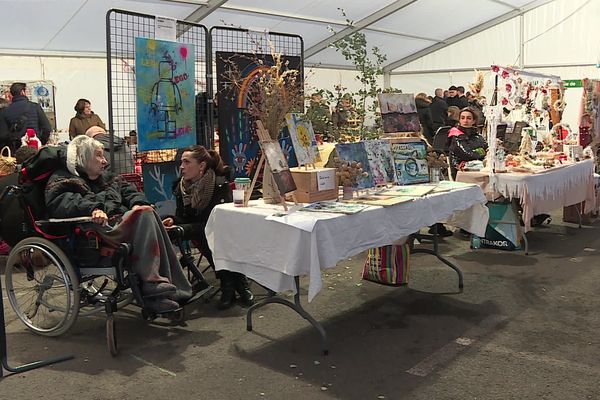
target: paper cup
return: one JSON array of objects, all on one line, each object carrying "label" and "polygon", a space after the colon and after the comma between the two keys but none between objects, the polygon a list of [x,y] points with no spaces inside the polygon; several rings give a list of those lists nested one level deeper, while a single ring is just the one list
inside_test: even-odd
[{"label": "paper cup", "polygon": [[244,205],[244,199],[245,191],[240,189],[237,189],[233,190],[233,198],[234,206],[239,207],[243,207]]}]

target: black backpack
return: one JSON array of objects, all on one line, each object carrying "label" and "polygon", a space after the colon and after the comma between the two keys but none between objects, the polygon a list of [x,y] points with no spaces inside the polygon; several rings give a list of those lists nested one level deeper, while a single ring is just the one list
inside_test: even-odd
[{"label": "black backpack", "polygon": [[22,164],[19,174],[19,181],[23,189],[22,193],[26,203],[31,209],[31,211],[36,219],[43,219],[47,217],[44,194],[46,184],[51,175],[57,170],[62,168],[66,168],[66,160],[67,148],[64,146],[44,146],[37,153]]}]

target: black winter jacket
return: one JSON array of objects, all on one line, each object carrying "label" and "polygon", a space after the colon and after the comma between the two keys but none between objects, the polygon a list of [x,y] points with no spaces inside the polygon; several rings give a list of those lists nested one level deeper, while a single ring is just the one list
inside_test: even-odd
[{"label": "black winter jacket", "polygon": [[173,192],[176,198],[176,214],[174,218],[175,224],[181,226],[184,230],[185,234],[184,239],[189,240],[204,238],[204,230],[212,209],[219,204],[232,202],[232,192],[229,182],[229,174],[227,173],[224,175],[217,175],[215,181],[215,188],[212,199],[208,206],[202,210],[195,209],[190,205],[184,207],[183,200],[183,196],[179,188],[180,179],[176,180],[173,185]]},{"label": "black winter jacket", "polygon": [[[488,146],[484,138],[478,132],[476,128],[468,128],[456,127],[460,130],[464,132],[462,135],[454,136],[452,137],[450,147],[449,149],[450,153],[451,166],[455,169],[460,169],[460,165],[462,161],[483,160],[485,157],[485,151],[487,150]],[[478,150],[476,149],[481,149],[484,151]]]},{"label": "black winter jacket", "polygon": [[[14,96],[10,105],[2,110],[0,117],[3,121],[0,125],[0,144],[3,146],[8,145],[13,151],[20,146],[20,138],[24,135],[27,128],[33,128],[42,144],[46,144],[49,138],[52,128],[44,112],[39,104],[29,101],[26,96],[18,95],[20,96]],[[10,127],[14,125],[22,116],[25,116],[24,126],[21,132],[13,133],[10,132]]]},{"label": "black winter jacket", "polygon": [[429,102],[424,100],[418,97],[415,101],[419,118],[419,120],[423,130],[423,134],[427,139],[430,143],[432,140],[434,135],[432,115]]},{"label": "black winter jacket", "polygon": [[447,113],[448,106],[443,98],[435,96],[433,99],[432,103],[430,107],[432,118],[434,135],[439,128],[446,125]]},{"label": "black winter jacket", "polygon": [[64,169],[60,169],[51,176],[46,186],[45,195],[45,201],[49,217],[54,218],[68,218],[86,216],[91,216],[93,209],[103,210],[109,218],[119,217],[135,205],[150,205],[143,193],[137,191],[134,185],[125,181],[122,177],[106,172],[96,180],[90,180],[82,171],[79,177]]}]

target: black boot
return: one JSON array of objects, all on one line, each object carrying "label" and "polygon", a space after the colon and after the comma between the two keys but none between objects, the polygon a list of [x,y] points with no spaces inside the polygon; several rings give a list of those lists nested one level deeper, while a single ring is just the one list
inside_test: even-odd
[{"label": "black boot", "polygon": [[254,302],[254,296],[249,288],[249,284],[247,278],[243,275],[239,273],[234,273],[234,284],[235,290],[239,295],[240,300],[243,305],[247,306],[251,306]]},{"label": "black boot", "polygon": [[235,303],[236,296],[235,293],[234,278],[231,272],[227,271],[219,271],[219,278],[221,282],[221,296],[217,307],[219,310],[223,310],[231,308]]}]

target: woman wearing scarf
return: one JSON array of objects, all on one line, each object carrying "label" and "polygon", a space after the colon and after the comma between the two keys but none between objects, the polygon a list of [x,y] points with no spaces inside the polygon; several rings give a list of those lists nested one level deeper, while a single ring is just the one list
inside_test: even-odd
[{"label": "woman wearing scarf", "polygon": [[[193,145],[183,151],[180,168],[181,172],[181,178],[175,182],[173,191],[176,197],[177,205],[175,218],[166,218],[162,223],[168,228],[178,225],[184,228],[184,239],[193,241],[195,245],[207,259],[210,265],[214,267],[214,261],[205,234],[205,227],[212,209],[219,204],[232,201],[232,194],[229,185],[229,168],[224,165],[218,153],[213,150],[208,150],[199,145]],[[237,291],[241,302],[245,305],[253,304],[254,297],[248,286],[248,282],[245,276],[239,273],[225,270],[219,270],[216,275],[220,279],[222,292],[218,309],[227,309],[234,305]]]}]

